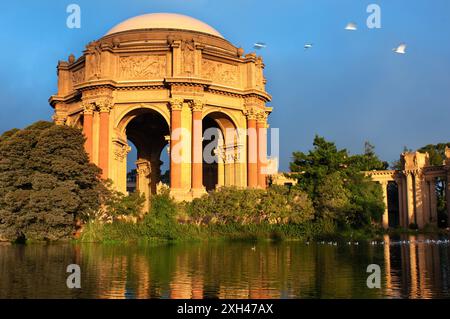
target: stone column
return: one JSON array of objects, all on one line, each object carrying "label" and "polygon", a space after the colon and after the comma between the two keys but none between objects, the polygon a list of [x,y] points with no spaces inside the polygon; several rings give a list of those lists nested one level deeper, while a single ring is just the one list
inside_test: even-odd
[{"label": "stone column", "polygon": [[203,102],[197,100],[192,102],[192,153],[191,151],[192,157],[192,180],[191,184],[192,192],[203,192],[204,189],[203,184],[203,139],[202,118]]},{"label": "stone column", "polygon": [[402,181],[400,177],[398,177],[397,181],[396,179],[397,184],[398,196],[398,206],[399,212],[398,210],[399,218],[399,226],[401,227],[405,227],[404,213],[403,198],[403,186],[404,188]]},{"label": "stone column", "polygon": [[258,187],[265,189],[266,187],[266,178],[265,169],[267,162],[267,116],[265,112],[261,111],[258,115],[257,119],[258,145],[258,157],[257,161],[258,183]]},{"label": "stone column", "polygon": [[430,207],[430,215],[431,223],[435,224],[437,226],[438,219],[437,216],[437,205],[436,186],[436,182],[435,178],[431,178],[429,182],[429,191],[430,199],[429,197]]},{"label": "stone column", "polygon": [[109,174],[108,170],[109,166],[109,119],[110,115],[111,105],[109,101],[103,101],[99,103],[100,121],[99,144],[99,166],[102,170],[102,178],[105,179],[109,178]]},{"label": "stone column", "polygon": [[181,113],[183,105],[183,100],[179,99],[173,99],[170,101],[171,113],[171,131],[170,154],[170,185],[171,189],[181,189],[181,174],[182,154],[177,150],[180,150],[181,136]]},{"label": "stone column", "polygon": [[415,212],[416,216],[416,221],[419,228],[420,229],[422,229],[425,225],[425,213],[424,206],[426,203],[425,196],[426,198],[425,190],[423,186],[423,175],[420,171],[415,174],[414,178],[415,184],[415,204],[416,208]]},{"label": "stone column", "polygon": [[382,224],[384,229],[388,229],[389,227],[389,223],[388,204],[388,195],[387,190],[388,182],[382,180],[381,185],[383,192],[383,199],[385,207],[382,219]]},{"label": "stone column", "polygon": [[145,213],[149,211],[150,188],[151,179],[150,181],[151,170],[151,166],[149,161],[144,159],[138,159],[136,162],[137,175],[136,178],[136,189],[140,193],[145,195],[145,200],[143,209]]},{"label": "stone column", "polygon": [[402,195],[403,211],[403,215],[404,227],[407,228],[409,223],[408,212],[407,192],[407,178],[405,174],[402,180]]},{"label": "stone column", "polygon": [[255,111],[251,109],[247,114],[247,144],[248,154],[247,158],[248,164],[247,163],[248,175],[248,187],[253,188],[257,188],[258,184],[258,163],[257,165],[258,159],[258,141],[256,129],[256,115]]},{"label": "stone column", "polygon": [[408,226],[412,223],[416,223],[415,215],[414,202],[414,198],[415,194],[414,193],[413,176],[412,172],[408,171],[406,173],[406,191],[407,195],[406,198],[407,204],[408,222]]},{"label": "stone column", "polygon": [[83,117],[83,133],[86,139],[85,144],[85,149],[88,155],[91,162],[93,161],[93,115],[95,107],[92,103],[83,103],[84,114]]}]

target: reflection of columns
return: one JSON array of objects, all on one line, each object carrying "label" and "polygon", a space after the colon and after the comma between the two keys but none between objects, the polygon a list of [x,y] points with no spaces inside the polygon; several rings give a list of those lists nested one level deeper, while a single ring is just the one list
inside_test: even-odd
[{"label": "reflection of columns", "polygon": [[386,277],[386,289],[389,290],[389,294],[391,292],[392,288],[391,268],[390,255],[390,239],[389,235],[384,235],[384,243],[385,243],[383,247],[384,249],[385,271]]},{"label": "reflection of columns", "polygon": [[266,189],[266,176],[265,171],[267,160],[267,116],[265,112],[261,111],[258,115],[257,122],[258,156],[257,163],[258,187]]},{"label": "reflection of columns", "polygon": [[89,156],[91,163],[93,160],[93,155],[92,157],[93,151],[93,121],[94,105],[91,103],[83,103],[84,114],[83,123],[83,132],[85,136],[86,139],[85,144],[85,149]]},{"label": "reflection of columns", "polygon": [[406,199],[407,203],[408,221],[408,227],[409,225],[410,224],[415,223],[414,200],[414,192],[413,177],[412,172],[407,171],[409,172],[406,172],[406,192],[407,194]]},{"label": "reflection of columns", "polygon": [[247,128],[248,142],[247,140],[248,155],[247,159],[248,163],[248,187],[256,188],[258,184],[258,174],[257,155],[258,151],[256,127],[256,115],[254,110],[249,110],[247,117]]},{"label": "reflection of columns", "polygon": [[171,131],[170,154],[170,183],[171,189],[181,189],[181,166],[182,160],[180,152],[175,152],[176,150],[180,150],[181,136],[181,112],[183,104],[183,100],[179,99],[174,99],[170,101],[171,111]]},{"label": "reflection of columns", "polygon": [[203,103],[200,101],[193,101],[192,106],[192,181],[191,186],[193,190],[199,190],[203,188],[203,157],[202,150],[203,146],[202,135],[202,115]]},{"label": "reflection of columns", "polygon": [[416,238],[413,236],[409,236],[410,243],[409,247],[410,259],[410,269],[411,292],[410,298],[417,298],[418,296],[418,270],[417,266],[416,245]]},{"label": "reflection of columns", "polygon": [[388,194],[387,192],[388,182],[382,180],[381,185],[383,192],[383,201],[385,206],[383,215],[382,220],[382,224],[385,229],[389,228],[389,223],[388,204]]},{"label": "reflection of columns", "polygon": [[99,145],[99,166],[102,170],[102,178],[107,179],[109,176],[108,170],[109,158],[109,119],[111,107],[109,101],[104,101],[99,104],[100,112],[100,122]]}]

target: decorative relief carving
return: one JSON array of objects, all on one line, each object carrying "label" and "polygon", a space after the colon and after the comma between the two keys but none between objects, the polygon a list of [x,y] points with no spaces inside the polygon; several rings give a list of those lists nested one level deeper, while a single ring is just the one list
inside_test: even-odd
[{"label": "decorative relief carving", "polygon": [[142,55],[140,56],[126,56],[120,57],[119,62],[119,75],[120,79],[135,80],[141,80],[161,78],[164,77],[166,69],[166,57],[159,55]]},{"label": "decorative relief carving", "polygon": [[189,76],[193,76],[195,72],[194,70],[195,58],[195,46],[194,41],[183,41],[181,44],[181,49],[183,53],[182,57],[183,59],[183,64],[182,62],[183,70],[183,75]]},{"label": "decorative relief carving", "polygon": [[94,42],[89,43],[87,47],[89,56],[87,60],[89,75],[89,79],[99,79],[101,76],[101,53],[102,51],[99,42],[94,41]]},{"label": "decorative relief carving", "polygon": [[255,85],[256,89],[263,90],[264,90],[264,84],[263,69],[261,68],[257,68],[256,71],[256,81]]},{"label": "decorative relief carving", "polygon": [[83,68],[77,70],[72,72],[72,81],[73,85],[80,84],[78,83],[84,82],[85,78],[85,69]]},{"label": "decorative relief carving", "polygon": [[202,75],[206,78],[218,83],[231,86],[239,86],[239,71],[238,66],[232,65],[230,64],[203,59],[202,62]]}]

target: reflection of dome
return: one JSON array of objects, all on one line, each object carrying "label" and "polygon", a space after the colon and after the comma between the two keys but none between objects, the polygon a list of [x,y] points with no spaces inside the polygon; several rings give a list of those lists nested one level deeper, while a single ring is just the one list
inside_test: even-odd
[{"label": "reflection of dome", "polygon": [[213,35],[222,38],[224,37],[216,30],[207,24],[201,21],[188,16],[170,13],[155,13],[151,14],[147,14],[138,16],[128,19],[112,28],[106,35],[126,31],[144,29],[172,29],[196,31]]}]

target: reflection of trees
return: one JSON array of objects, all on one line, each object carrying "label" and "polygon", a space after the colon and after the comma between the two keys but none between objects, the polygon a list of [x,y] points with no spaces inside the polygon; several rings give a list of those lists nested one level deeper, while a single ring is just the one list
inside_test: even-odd
[{"label": "reflection of trees", "polygon": [[[305,245],[297,243],[258,243],[255,250],[252,243],[206,243],[162,246],[140,245],[63,245],[0,246],[0,298],[170,298],[375,298],[383,296],[396,297],[427,298],[439,296],[439,292],[449,294],[449,247],[445,245],[435,245],[418,242],[426,238],[403,238],[414,243],[409,245],[398,245],[374,246],[365,244],[355,245]],[[80,264],[82,273],[82,290],[67,289],[65,267],[72,263]],[[373,263],[382,267],[382,290],[369,290],[366,285],[366,266]]]}]

